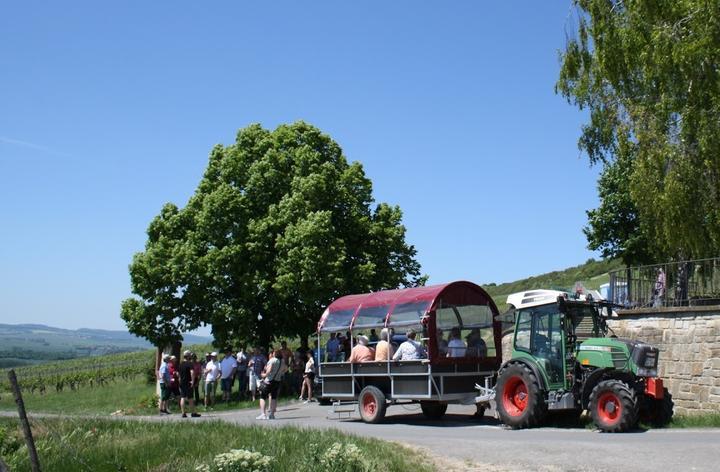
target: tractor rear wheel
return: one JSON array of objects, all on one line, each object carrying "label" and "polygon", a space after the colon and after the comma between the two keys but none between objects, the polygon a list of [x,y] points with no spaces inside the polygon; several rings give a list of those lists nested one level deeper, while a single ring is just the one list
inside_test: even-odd
[{"label": "tractor rear wheel", "polygon": [[447,404],[443,403],[435,402],[430,402],[422,401],[420,404],[422,411],[426,418],[433,420],[438,420],[442,418],[446,412],[447,408]]},{"label": "tractor rear wheel", "polygon": [[541,424],[546,412],[546,407],[544,399],[544,393],[535,374],[525,365],[520,363],[512,363],[501,370],[498,377],[496,402],[498,415],[503,423],[514,429],[533,427]]},{"label": "tractor rear wheel", "polygon": [[374,386],[367,386],[360,391],[359,400],[359,413],[363,421],[367,423],[379,423],[384,419],[386,411],[386,398],[382,391]]},{"label": "tractor rear wheel", "polygon": [[635,427],[637,423],[639,410],[637,398],[634,390],[620,380],[612,379],[599,382],[591,392],[589,406],[591,417],[598,428],[605,432],[625,432]]},{"label": "tractor rear wheel", "polygon": [[640,420],[644,423],[646,423],[656,427],[663,427],[670,423],[673,415],[673,410],[674,404],[671,393],[669,392],[667,388],[664,388],[662,399],[646,398],[646,399],[640,412]]}]

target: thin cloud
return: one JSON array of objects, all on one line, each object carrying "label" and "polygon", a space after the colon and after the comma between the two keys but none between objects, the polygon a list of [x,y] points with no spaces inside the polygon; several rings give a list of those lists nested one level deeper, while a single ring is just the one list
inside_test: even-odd
[{"label": "thin cloud", "polygon": [[9,138],[4,136],[0,136],[0,143],[2,143],[36,150],[62,157],[71,157],[71,155],[63,152],[57,151],[51,148],[33,143],[15,139]]}]

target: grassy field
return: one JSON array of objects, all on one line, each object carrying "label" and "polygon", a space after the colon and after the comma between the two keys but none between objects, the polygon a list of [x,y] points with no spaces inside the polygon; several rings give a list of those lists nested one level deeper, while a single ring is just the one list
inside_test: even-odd
[{"label": "grassy field", "polygon": [[[84,387],[75,391],[67,390],[60,392],[49,392],[44,394],[24,392],[23,397],[27,411],[31,412],[108,415],[118,410],[123,410],[130,414],[142,414],[156,411],[147,407],[147,403],[152,401],[155,391],[154,385],[148,385],[144,378],[138,377],[130,381],[115,382],[103,387]],[[11,393],[3,392],[0,396],[0,410],[15,410],[15,403]]]},{"label": "grassy field", "polygon": [[[35,421],[33,428],[43,470],[60,471],[195,471],[197,467],[211,463],[216,455],[234,449],[249,449],[271,458],[270,471],[330,471],[334,472],[397,471],[429,472],[434,469],[426,457],[393,443],[350,436],[337,431],[311,431],[288,427],[279,428],[241,427],[218,422],[184,423],[147,423],[132,421],[52,419]],[[21,437],[15,420],[0,418],[0,451],[12,470],[29,470],[26,451],[21,444]]]},{"label": "grassy field", "polygon": [[[24,392],[23,397],[26,408],[29,412],[40,413],[59,413],[79,415],[108,415],[121,410],[123,415],[153,415],[158,413],[155,404],[155,388],[153,384],[148,384],[142,376],[127,382],[118,382],[102,387],[85,387],[75,391],[67,390],[42,394]],[[219,389],[213,411],[226,411],[244,408],[254,408],[258,407],[258,402],[247,401],[237,402],[237,383],[233,392],[234,400],[229,403],[222,402]],[[0,411],[14,411],[16,407],[13,397],[10,393],[3,392],[0,396]],[[171,406],[171,412],[179,412],[179,407],[176,401]],[[295,396],[280,399],[280,404],[286,403]],[[198,410],[201,414],[205,410],[199,406]]]}]

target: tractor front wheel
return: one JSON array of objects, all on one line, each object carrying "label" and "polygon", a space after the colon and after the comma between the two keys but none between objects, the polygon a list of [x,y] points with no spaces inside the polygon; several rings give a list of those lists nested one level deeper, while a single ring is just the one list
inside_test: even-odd
[{"label": "tractor front wheel", "polygon": [[634,390],[625,383],[619,380],[612,379],[599,382],[591,392],[589,407],[591,416],[596,426],[604,432],[624,432],[636,427],[639,411],[637,398]]},{"label": "tractor front wheel", "polygon": [[359,400],[359,412],[362,420],[367,423],[378,423],[384,419],[386,411],[386,398],[381,390],[374,386],[367,386],[360,391]]},{"label": "tractor front wheel", "polygon": [[503,423],[514,429],[531,427],[539,425],[545,416],[546,408],[543,392],[540,386],[539,381],[532,371],[525,365],[521,363],[512,363],[505,367],[499,374],[496,391],[497,393],[496,402],[498,415]]}]

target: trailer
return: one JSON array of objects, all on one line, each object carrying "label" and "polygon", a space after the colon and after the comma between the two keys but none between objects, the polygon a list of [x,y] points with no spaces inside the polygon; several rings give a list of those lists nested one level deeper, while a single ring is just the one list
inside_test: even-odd
[{"label": "trailer", "polygon": [[[347,409],[348,404],[357,404],[362,420],[369,423],[381,422],[389,406],[408,403],[419,403],[425,416],[431,419],[441,419],[450,403],[476,404],[480,415],[494,396],[493,386],[501,361],[501,324],[497,307],[490,296],[478,285],[463,280],[440,285],[383,291],[342,297],[334,301],[324,312],[318,324],[318,345],[324,347],[329,339],[337,333],[348,336],[352,350],[358,336],[387,329],[394,351],[406,340],[405,333],[411,330],[417,333],[427,355],[419,360],[387,360],[356,363],[329,357],[327,350],[320,361],[318,374],[322,381],[322,398],[334,400],[340,409]],[[449,332],[455,339],[453,348],[448,350]]]}]

